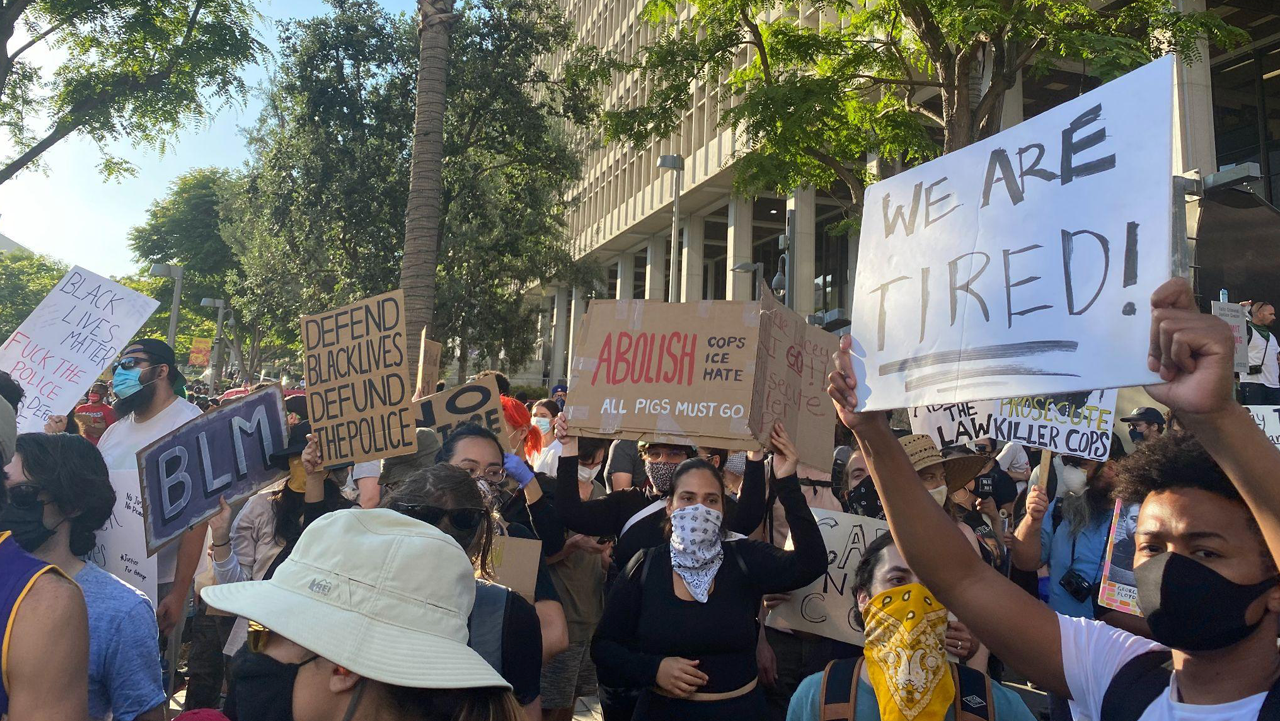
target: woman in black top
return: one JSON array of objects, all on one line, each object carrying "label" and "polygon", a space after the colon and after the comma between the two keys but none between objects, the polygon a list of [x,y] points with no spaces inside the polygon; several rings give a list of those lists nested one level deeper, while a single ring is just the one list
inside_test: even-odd
[{"label": "woman in black top", "polygon": [[[633,558],[613,588],[593,641],[592,653],[602,685],[645,687],[637,705],[633,719],[763,719],[768,714],[764,695],[757,685],[756,647],[758,636],[757,616],[763,594],[793,591],[818,579],[827,567],[826,550],[820,531],[802,495],[796,475],[797,453],[780,424],[773,431],[775,490],[784,507],[795,550],[787,551],[733,534],[721,525],[726,504],[722,477],[715,466],[699,458],[684,462],[677,470],[663,516],[670,519],[670,541]],[[761,464],[763,452],[750,455],[748,466]],[[567,446],[565,459],[573,459]]]}]

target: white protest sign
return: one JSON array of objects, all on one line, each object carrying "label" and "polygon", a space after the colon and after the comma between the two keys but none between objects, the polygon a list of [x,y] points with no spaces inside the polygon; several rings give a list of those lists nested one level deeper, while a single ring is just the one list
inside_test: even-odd
[{"label": "white protest sign", "polygon": [[1235,354],[1233,371],[1239,373],[1248,373],[1247,320],[1245,309],[1238,304],[1212,301],[1211,306],[1212,314],[1226,321],[1231,325],[1235,341]]},{"label": "white protest sign", "polygon": [[42,432],[48,416],[69,414],[92,384],[114,359],[158,306],[157,301],[77,266],[66,274],[0,348],[0,370],[8,372],[26,393],[17,415],[17,432]]},{"label": "white protest sign", "polygon": [[855,571],[867,546],[879,536],[889,532],[887,522],[868,517],[820,509],[811,509],[818,522],[827,549],[828,567],[822,577],[805,587],[791,592],[789,600],[771,609],[765,623],[770,627],[803,631],[858,645],[864,644],[860,613],[853,588]]},{"label": "white protest sign", "polygon": [[143,513],[143,505],[138,474],[136,470],[110,471],[110,479],[116,494],[116,501],[111,518],[103,528],[96,533],[96,546],[85,558],[146,594],[154,604],[159,602],[157,595],[157,559],[148,556]]},{"label": "white protest sign", "polygon": [[1267,406],[1251,405],[1245,407],[1249,412],[1258,426],[1263,430],[1274,445],[1280,448],[1280,406]]},{"label": "white protest sign", "polygon": [[994,438],[1000,441],[1012,442],[1061,454],[1103,461],[1109,459],[1118,391],[1112,389],[1089,392],[1061,393],[1052,396],[1022,397],[1000,400],[993,426]]},{"label": "white protest sign", "polygon": [[1156,383],[1159,377],[1147,369],[1149,297],[1171,274],[1173,57],[1165,57],[996,135],[872,185],[865,191],[851,331],[861,410],[874,410]]},{"label": "white protest sign", "polygon": [[909,409],[912,430],[913,434],[923,434],[932,436],[939,449],[955,445],[970,443],[980,438],[992,437],[992,425],[993,417],[998,405],[997,401],[980,401],[967,403],[935,405]]}]

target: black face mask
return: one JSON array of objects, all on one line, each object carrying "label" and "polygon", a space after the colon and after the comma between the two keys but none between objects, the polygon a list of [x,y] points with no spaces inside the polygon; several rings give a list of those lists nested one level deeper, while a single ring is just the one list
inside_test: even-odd
[{"label": "black face mask", "polygon": [[55,530],[45,527],[43,523],[44,503],[38,502],[30,506],[20,508],[10,503],[0,508],[0,532],[5,531],[11,532],[13,539],[21,548],[29,553],[33,553],[43,545],[55,534]]},{"label": "black face mask", "polygon": [[[294,686],[298,672],[303,664],[287,664],[261,653],[250,653],[241,660],[236,669],[236,694],[238,718],[242,721],[293,721],[292,704]],[[303,663],[310,663],[314,658]]]},{"label": "black face mask", "polygon": [[1144,433],[1133,428],[1130,428],[1128,432],[1130,438],[1135,444],[1138,443],[1145,442],[1146,439]]},{"label": "black face mask", "polygon": [[1245,640],[1262,621],[1251,624],[1246,619],[1247,609],[1257,598],[1277,584],[1278,578],[1274,576],[1257,584],[1243,585],[1233,582],[1188,556],[1168,552],[1150,559],[1134,568],[1139,608],[1149,624],[1154,640],[1168,647],[1190,652],[1222,649]]}]

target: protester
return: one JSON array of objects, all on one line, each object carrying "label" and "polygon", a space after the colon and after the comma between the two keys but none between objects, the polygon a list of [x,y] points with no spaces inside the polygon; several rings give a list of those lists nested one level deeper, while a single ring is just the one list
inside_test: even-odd
[{"label": "protester", "polygon": [[14,412],[17,412],[22,400],[25,396],[25,391],[12,377],[8,372],[0,371],[0,397],[9,404]]},{"label": "protester", "polygon": [[415,471],[397,485],[383,502],[384,507],[430,524],[451,537],[467,554],[480,580],[475,581],[475,606],[469,613],[468,624],[472,632],[468,644],[509,683],[528,721],[537,721],[541,718],[540,683],[543,668],[542,639],[538,614],[532,605],[510,589],[491,583],[494,577],[492,551],[498,522],[471,476],[457,467],[442,464]]},{"label": "protester", "polygon": [[250,619],[268,630],[255,633],[254,650],[236,670],[240,719],[248,721],[321,721],[363,719],[399,721],[519,721],[520,712],[506,682],[468,644],[467,622],[475,597],[471,565],[456,543],[440,530],[391,510],[349,510],[332,513],[318,520],[300,536],[294,552],[271,579],[206,587],[201,596],[212,606]]},{"label": "protester", "polygon": [[532,423],[538,430],[542,440],[542,447],[530,461],[536,472],[554,476],[561,450],[560,442],[554,437],[552,427],[555,419],[560,413],[559,405],[553,401],[544,399],[536,402],[532,409]]},{"label": "protester", "polygon": [[383,490],[380,495],[383,497],[394,490],[396,486],[418,471],[435,465],[437,456],[442,447],[440,436],[431,428],[417,428],[416,433],[416,449],[414,453],[384,459],[378,481]]},{"label": "protester", "polygon": [[849,513],[883,519],[884,511],[873,481],[868,472],[864,456],[858,448],[854,448],[846,462],[845,468],[847,493],[842,502]]},{"label": "protester", "polygon": [[[196,406],[184,401],[185,379],[178,370],[172,348],[162,341],[154,339],[140,339],[129,344],[113,368],[113,389],[118,398],[114,408],[119,420],[106,429],[97,445],[110,471],[137,471],[136,453],[201,414]],[[168,635],[186,616],[186,601],[196,572],[206,566],[204,550],[207,546],[207,524],[201,523],[186,531],[179,542],[165,546],[157,554],[157,576],[159,601],[156,610],[161,635]]]},{"label": "protester", "polygon": [[822,721],[833,717],[823,711],[843,704],[852,712],[834,717],[852,721],[875,721],[899,718],[956,719],[958,708],[990,721],[1033,721],[1034,717],[1017,694],[983,674],[986,658],[971,656],[966,664],[947,663],[947,652],[962,658],[979,647],[961,623],[948,622],[947,612],[920,583],[895,546],[892,535],[885,534],[869,543],[854,573],[852,584],[866,638],[865,656],[835,660],[827,668],[806,678],[793,695],[786,717],[787,721]]},{"label": "protester", "polygon": [[516,454],[527,463],[531,465],[542,451],[544,447],[544,439],[539,428],[533,424],[530,412],[524,405],[511,396],[502,396],[501,402],[503,407],[504,417],[508,429],[510,446],[516,449]]},{"label": "protester", "polygon": [[95,565],[81,559],[96,549],[95,533],[110,520],[116,498],[105,463],[91,443],[75,435],[31,433],[17,436],[15,457],[5,468],[8,501],[0,517],[0,526],[22,547],[42,561],[55,566],[79,585],[87,608],[89,640],[88,718],[101,719],[161,721],[164,717],[165,694],[157,649],[158,631],[153,607],[145,595]]},{"label": "protester", "polygon": [[75,435],[82,435],[80,426],[75,417],[73,416],[50,415],[46,420],[43,430],[45,434],[56,434],[65,433]]},{"label": "protester", "polygon": [[747,454],[744,450],[728,453],[721,467],[728,495],[736,500],[740,497],[744,478]]},{"label": "protester", "polygon": [[107,402],[107,391],[105,382],[99,381],[94,383],[87,395],[87,403],[78,406],[74,409],[74,414],[80,422],[81,430],[80,434],[95,445],[108,427],[115,423],[117,419],[115,412]]},{"label": "protester", "polygon": [[[700,459],[687,460],[676,469],[664,514],[669,518],[669,542],[634,557],[611,592],[591,650],[602,681],[611,685],[644,687],[632,717],[637,720],[678,718],[683,719],[761,718],[767,711],[763,693],[757,686],[756,648],[757,634],[756,618],[763,594],[791,591],[819,578],[826,568],[826,552],[820,531],[801,494],[797,477],[797,453],[781,424],[775,424],[772,435],[774,478],[772,485],[786,509],[795,551],[785,551],[729,533],[724,521],[728,511],[721,474],[712,464]],[[569,438],[561,466],[575,470],[576,442]],[[754,453],[751,460],[761,462],[763,453]]]},{"label": "protester", "polygon": [[473,379],[477,381],[487,378],[493,378],[498,390],[499,394],[507,397],[511,396],[511,384],[509,378],[504,374],[496,370],[485,370],[477,374]]},{"label": "protester", "polygon": [[1070,699],[1075,717],[1091,719],[1216,719],[1257,717],[1269,693],[1280,693],[1277,633],[1280,628],[1280,604],[1276,560],[1280,552],[1280,487],[1274,483],[1280,452],[1231,396],[1234,340],[1226,322],[1197,312],[1191,288],[1184,279],[1173,279],[1152,294],[1153,317],[1148,365],[1164,382],[1145,388],[1154,399],[1176,411],[1191,433],[1153,439],[1122,464],[1119,497],[1140,504],[1135,569],[1139,607],[1150,625],[1154,643],[1099,622],[1058,615],[961,550],[960,538],[915,481],[910,464],[879,413],[859,413],[849,340],[843,340],[828,389],[842,421],[853,430],[867,457],[899,549],[924,585],[1003,660],[1039,687]]},{"label": "protester", "polygon": [[645,462],[641,455],[637,441],[618,439],[611,444],[606,465],[606,488],[612,492],[632,488],[645,489],[648,485],[648,479],[645,473]]},{"label": "protester", "polygon": [[[535,607],[540,621],[543,650],[542,659],[546,661],[568,648],[568,633],[563,609],[545,564],[545,558],[558,552],[563,542],[563,528],[555,511],[545,498],[529,505],[525,500],[524,487],[534,480],[534,472],[520,459],[503,451],[501,443],[493,433],[475,424],[464,424],[453,429],[437,455],[437,462],[453,465],[468,473],[485,498],[486,505],[500,514],[499,534],[518,538],[537,539],[543,542],[535,591]],[[509,470],[527,474],[516,493],[507,487]]]},{"label": "protester", "polygon": [[[1026,484],[1030,477],[1031,469],[1027,452],[1021,444],[1014,442],[1004,442],[996,455],[997,464],[1015,481],[1019,493],[1025,490]],[[988,438],[979,441],[995,443],[992,439]]]},{"label": "protester", "polygon": [[[0,485],[0,618],[8,620],[0,628],[0,714],[16,721],[59,721],[88,718],[88,685],[89,629],[84,598],[79,588],[57,566],[30,555],[19,543],[12,528],[30,528],[30,508],[9,493],[6,483]],[[0,403],[0,460],[6,467],[14,460],[16,449],[16,409],[8,403]]]},{"label": "protester", "polygon": [[[1001,466],[996,449],[996,442],[990,438],[982,438],[974,442],[973,447],[977,454],[987,459],[986,464],[972,483],[966,486],[967,490],[981,498],[992,498],[997,510],[1012,516],[1015,501],[1020,491],[1015,478]],[[1024,452],[1023,457],[1024,464],[1026,460]]]},{"label": "protester", "polygon": [[1248,323],[1246,327],[1246,337],[1248,352],[1248,369],[1240,378],[1240,402],[1247,405],[1280,405],[1280,363],[1277,358],[1280,348],[1269,327],[1276,319],[1275,307],[1270,303],[1260,301],[1247,303]]},{"label": "protester", "polygon": [[1132,413],[1119,419],[1130,426],[1129,435],[1134,444],[1141,444],[1155,439],[1165,432],[1165,418],[1157,409],[1150,407],[1140,407],[1134,409]]}]

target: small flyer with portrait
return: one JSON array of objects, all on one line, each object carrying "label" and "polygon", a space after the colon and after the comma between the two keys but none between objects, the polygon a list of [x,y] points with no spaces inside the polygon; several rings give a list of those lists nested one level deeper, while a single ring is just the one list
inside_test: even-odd
[{"label": "small flyer with portrait", "polygon": [[1127,503],[1117,500],[1114,511],[1111,534],[1108,544],[1098,603],[1104,607],[1125,612],[1134,615],[1141,616],[1138,606],[1136,584],[1133,568],[1136,549],[1135,536],[1140,503]]}]

